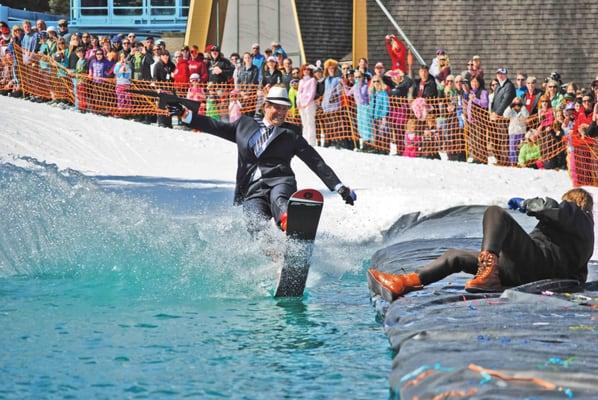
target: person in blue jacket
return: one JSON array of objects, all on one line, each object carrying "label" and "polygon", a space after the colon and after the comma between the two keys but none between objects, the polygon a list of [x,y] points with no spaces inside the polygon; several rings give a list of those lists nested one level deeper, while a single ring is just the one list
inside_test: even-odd
[{"label": "person in blue jacket", "polygon": [[438,281],[451,274],[462,271],[475,274],[474,278],[466,282],[465,289],[470,292],[490,292],[499,291],[506,287],[519,285],[545,279],[573,279],[585,284],[588,272],[587,266],[594,249],[594,241],[593,200],[591,194],[579,187],[565,192],[560,203],[550,198],[534,198],[525,200],[521,198],[512,198],[508,204],[510,209],[516,209],[538,219],[536,227],[528,234],[505,209],[494,205],[487,209],[483,218],[483,240],[480,252],[451,249],[416,272],[405,274],[391,274],[372,269],[368,270],[368,282],[371,289],[389,300],[393,300],[406,292],[419,289],[428,284]]}]

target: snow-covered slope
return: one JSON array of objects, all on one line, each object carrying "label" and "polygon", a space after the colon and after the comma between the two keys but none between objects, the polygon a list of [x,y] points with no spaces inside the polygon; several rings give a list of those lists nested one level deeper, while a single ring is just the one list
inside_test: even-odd
[{"label": "snow-covered slope", "polygon": [[[230,143],[206,134],[153,127],[130,121],[68,111],[22,100],[0,97],[0,160],[9,161],[18,156],[28,156],[57,165],[61,168],[73,168],[89,175],[142,176],[216,181],[233,188],[236,165],[236,147]],[[549,171],[500,167],[434,160],[404,158],[369,154],[326,148],[317,148],[344,183],[357,190],[358,199],[354,207],[346,206],[337,194],[329,193],[321,181],[298,159],[293,164],[300,187],[313,187],[325,191],[327,198],[321,225],[321,230],[349,241],[378,239],[382,230],[386,229],[402,214],[413,211],[431,212],[451,206],[467,204],[491,204],[504,205],[510,197],[550,196],[558,199],[562,193],[572,186],[566,171]],[[598,188],[588,188],[593,194],[598,200]]]}]

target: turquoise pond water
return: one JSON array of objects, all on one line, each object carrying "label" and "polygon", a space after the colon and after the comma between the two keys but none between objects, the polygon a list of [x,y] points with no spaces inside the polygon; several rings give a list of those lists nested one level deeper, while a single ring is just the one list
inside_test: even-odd
[{"label": "turquoise pond water", "polygon": [[[130,398],[351,399],[387,398],[392,352],[370,304],[364,272],[376,245],[343,243],[336,238],[319,235],[305,298],[277,300],[271,296],[277,271],[276,263],[262,253],[262,246],[278,247],[283,237],[274,229],[262,242],[251,241],[242,224],[240,210],[231,206],[231,183],[168,180],[139,177],[110,177],[88,178],[74,171],[57,171],[55,167],[21,159],[18,166],[0,163],[0,388],[0,398]],[[331,199],[325,207],[342,206]]]}]

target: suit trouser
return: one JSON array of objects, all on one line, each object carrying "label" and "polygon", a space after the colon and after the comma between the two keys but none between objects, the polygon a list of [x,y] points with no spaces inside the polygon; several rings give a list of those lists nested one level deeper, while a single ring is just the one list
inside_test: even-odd
[{"label": "suit trouser", "polygon": [[[483,219],[483,235],[482,250],[488,250],[499,255],[499,273],[501,281],[504,286],[515,286],[543,279],[567,277],[566,269],[559,269],[554,261],[504,209],[496,206],[491,206],[485,211]],[[446,252],[435,260],[418,270],[423,285],[438,281],[451,274],[463,271],[472,274],[476,273],[478,265],[477,259],[479,252],[451,249]]]},{"label": "suit trouser", "polygon": [[263,183],[259,182],[251,186],[248,192],[248,198],[243,201],[243,209],[247,222],[247,227],[250,233],[253,233],[265,229],[270,219],[273,217],[277,225],[279,225],[282,214],[286,213],[288,205],[288,200],[293,193],[296,192],[296,185],[285,183],[277,184],[271,187]]}]

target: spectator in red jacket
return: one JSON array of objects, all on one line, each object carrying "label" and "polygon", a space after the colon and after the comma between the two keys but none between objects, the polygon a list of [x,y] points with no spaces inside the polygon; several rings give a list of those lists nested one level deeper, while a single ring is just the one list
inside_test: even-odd
[{"label": "spectator in red jacket", "polygon": [[406,47],[396,36],[391,34],[385,37],[386,48],[389,55],[391,59],[391,69],[394,70],[400,69],[403,73],[408,74],[407,51]]},{"label": "spectator in red jacket", "polygon": [[176,67],[173,73],[174,82],[176,87],[180,88],[184,88],[188,85],[190,77],[190,73],[188,60],[184,56],[183,52],[177,50],[174,54],[174,63]]},{"label": "spectator in red jacket", "polygon": [[577,115],[575,121],[572,131],[573,136],[574,140],[579,139],[585,135],[579,130],[580,126],[585,125],[589,126],[592,122],[593,118],[594,103],[592,95],[589,93],[585,93],[582,98],[582,106]]},{"label": "spectator in red jacket", "polygon": [[190,75],[194,74],[198,74],[200,77],[200,82],[205,84],[208,80],[208,72],[206,64],[204,60],[204,56],[202,52],[200,52],[198,46],[194,45],[191,49],[190,54],[190,59],[188,62],[189,71]]}]

